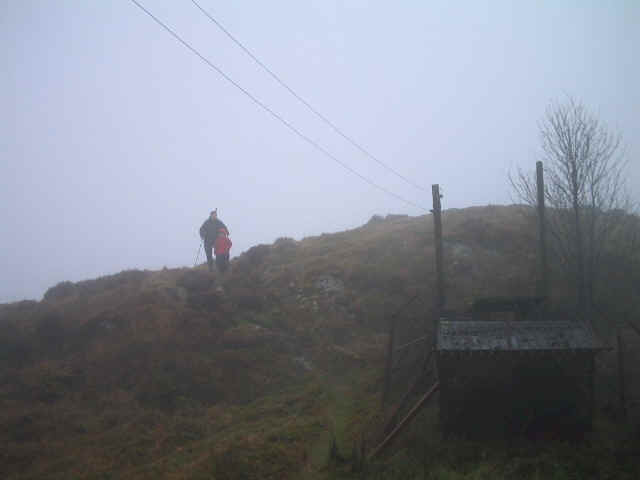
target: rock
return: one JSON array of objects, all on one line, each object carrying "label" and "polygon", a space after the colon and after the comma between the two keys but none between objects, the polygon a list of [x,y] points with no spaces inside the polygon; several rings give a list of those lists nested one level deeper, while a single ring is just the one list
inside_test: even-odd
[{"label": "rock", "polygon": [[293,360],[294,363],[303,369],[307,371],[312,371],[313,369],[312,363],[302,356],[298,356],[300,357],[294,357]]},{"label": "rock", "polygon": [[451,258],[457,260],[462,260],[466,259],[471,258],[473,253],[472,248],[464,244],[460,243],[453,243],[449,244],[445,242],[445,247],[449,250]]},{"label": "rock", "polygon": [[342,280],[331,275],[323,275],[318,278],[314,283],[315,288],[321,290],[327,294],[344,294],[344,284]]}]

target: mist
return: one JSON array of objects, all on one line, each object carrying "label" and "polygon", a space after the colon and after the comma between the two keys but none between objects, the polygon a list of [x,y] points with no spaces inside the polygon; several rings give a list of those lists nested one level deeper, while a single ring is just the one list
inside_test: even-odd
[{"label": "mist", "polygon": [[394,175],[345,141],[270,77],[191,3],[145,0],[144,5],[241,86],[353,170],[406,200],[409,204],[370,185],[302,140],[185,48],[131,2],[5,2],[0,13],[0,53],[6,71],[0,78],[0,127],[4,133],[0,151],[0,302],[41,297],[46,289],[63,280],[82,280],[129,269],[192,266],[199,248],[198,229],[214,207],[230,230],[234,256],[257,244],[344,230],[364,224],[373,214],[399,213],[420,216],[430,209],[432,182],[443,186],[443,208],[513,203],[506,176],[515,165],[532,166],[539,156],[538,122],[550,101],[570,95],[582,101],[623,138],[628,166],[628,185],[634,198],[639,200],[640,172],[639,152],[640,70],[636,58],[639,41],[640,7],[637,2],[539,2],[529,5],[506,2],[406,2],[392,6],[387,2],[215,2],[204,0],[200,3],[301,96],[375,156],[425,189],[418,189]]}]

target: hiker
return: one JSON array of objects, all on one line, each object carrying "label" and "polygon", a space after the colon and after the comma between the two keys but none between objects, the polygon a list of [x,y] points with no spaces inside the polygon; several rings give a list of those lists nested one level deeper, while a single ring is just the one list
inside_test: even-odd
[{"label": "hiker", "polygon": [[221,259],[219,263],[216,257],[216,265],[224,272],[228,263],[231,242],[228,238],[229,232],[226,226],[217,216],[217,208],[210,212],[210,217],[204,221],[199,231],[200,235],[203,240],[209,271],[212,271],[213,267],[212,249],[215,245],[219,236],[226,238],[226,241],[220,242],[220,248],[216,250],[221,253]]},{"label": "hiker", "polygon": [[229,264],[229,253],[232,243],[228,236],[228,232],[225,227],[224,229],[218,229],[218,234],[216,240],[214,244],[214,252],[216,259],[216,264],[219,271],[223,273],[225,272]]}]

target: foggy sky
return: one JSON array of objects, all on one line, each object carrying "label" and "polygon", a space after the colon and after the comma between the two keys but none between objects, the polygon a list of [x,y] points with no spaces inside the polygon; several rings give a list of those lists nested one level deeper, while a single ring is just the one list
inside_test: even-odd
[{"label": "foggy sky", "polygon": [[[232,233],[232,255],[282,236],[298,238],[360,226],[376,213],[425,214],[375,189],[312,148],[263,111],[169,35],[129,1],[46,1],[4,0],[0,2],[0,130],[0,302],[41,297],[46,289],[60,281],[92,278],[130,268],[149,269],[192,265],[199,243],[198,228],[215,206]],[[506,174],[515,164],[533,168],[539,152],[537,124],[550,100],[571,95],[595,111],[603,121],[622,134],[630,167],[629,185],[636,199],[640,190],[639,90],[640,2],[551,1],[543,2],[299,1],[199,1],[224,25],[311,104],[379,158],[429,191],[421,191],[393,176],[334,133],[269,77],[187,0],[139,0],[247,90],[354,169],[388,189],[429,209],[431,183],[442,184],[444,208],[512,202]]]}]

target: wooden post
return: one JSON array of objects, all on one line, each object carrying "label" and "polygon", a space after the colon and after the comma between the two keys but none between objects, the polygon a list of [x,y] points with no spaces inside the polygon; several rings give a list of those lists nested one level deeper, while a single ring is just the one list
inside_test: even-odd
[{"label": "wooden post", "polygon": [[438,319],[445,304],[444,279],[443,264],[442,224],[441,219],[441,197],[438,184],[432,185],[433,207],[434,232],[435,236],[436,271],[437,279],[436,304]]},{"label": "wooden post", "polygon": [[543,164],[539,160],[536,164],[537,192],[538,233],[538,268],[537,295],[545,298],[548,294],[548,274],[547,269],[545,223],[545,195],[543,169]]},{"label": "wooden post", "polygon": [[618,363],[618,370],[619,392],[619,406],[621,414],[621,418],[626,421],[627,414],[626,407],[625,384],[624,354],[624,345],[622,337],[619,326],[617,331]]}]

